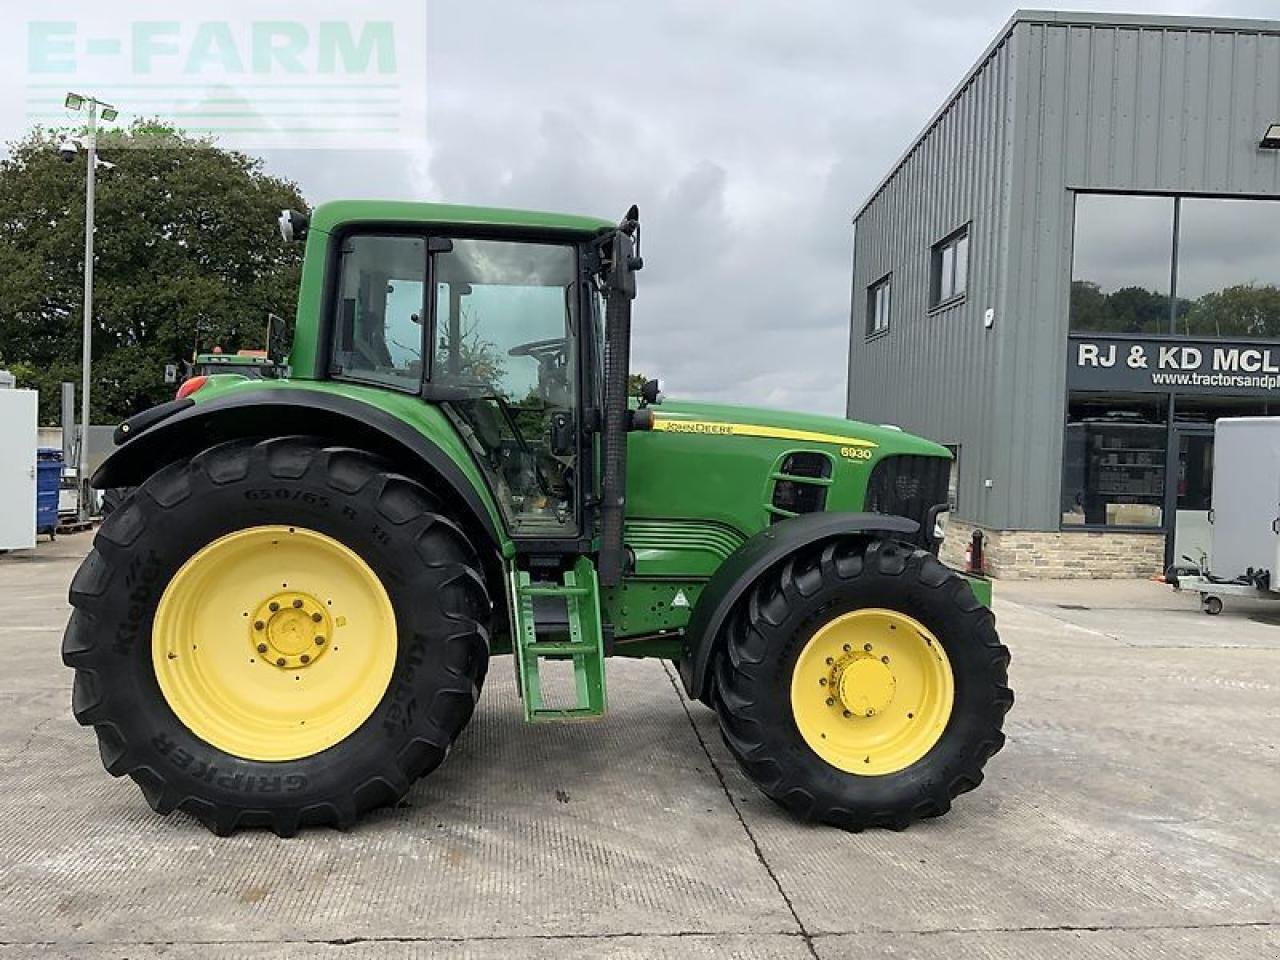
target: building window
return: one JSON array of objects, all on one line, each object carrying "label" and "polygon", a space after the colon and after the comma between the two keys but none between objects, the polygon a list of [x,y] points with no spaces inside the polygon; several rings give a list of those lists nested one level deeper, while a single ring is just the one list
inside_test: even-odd
[{"label": "building window", "polygon": [[1177,298],[1175,332],[1186,335],[1237,338],[1280,338],[1280,227],[1280,202],[1232,199],[1182,198],[1179,202],[1176,285]]},{"label": "building window", "polygon": [[891,273],[867,288],[867,333],[869,337],[884,333],[888,330],[890,321],[891,295]]},{"label": "building window", "polygon": [[961,446],[957,444],[943,444],[952,454],[948,483],[948,510],[953,513],[958,511],[958,488],[960,473],[960,460]]},{"label": "building window", "polygon": [[968,254],[969,246],[968,225],[935,244],[932,248],[930,306],[935,307],[957,300],[963,296],[967,287]]},{"label": "building window", "polygon": [[1163,397],[1118,395],[1113,396],[1073,393],[1069,398],[1064,450],[1062,497],[1062,525],[1067,526],[1162,528],[1164,508],[1167,431],[1167,402]]},{"label": "building window", "polygon": [[1264,200],[1128,195],[1078,194],[1076,203],[1069,327],[1076,332],[1128,334],[1166,334],[1234,338],[1280,338],[1280,201]]},{"label": "building window", "polygon": [[1070,324],[1072,331],[1118,333],[1163,333],[1169,329],[1175,204],[1171,197],[1081,194],[1076,197],[1070,313]]}]

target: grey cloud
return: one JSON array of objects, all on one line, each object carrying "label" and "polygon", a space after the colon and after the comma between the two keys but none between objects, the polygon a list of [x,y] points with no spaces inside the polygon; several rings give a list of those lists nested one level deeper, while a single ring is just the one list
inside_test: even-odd
[{"label": "grey cloud", "polygon": [[[272,168],[298,179],[314,201],[344,195],[400,196],[619,216],[632,201],[641,204],[646,260],[635,333],[635,368],[665,378],[672,395],[843,412],[847,355],[852,213],[994,36],[1013,8],[987,0],[962,5],[946,2],[853,3],[836,0],[625,4],[592,0],[529,3],[439,0],[429,7],[428,141],[420,154],[331,157],[302,152],[268,158]],[[1222,14],[1222,4],[1133,0],[1129,9]],[[1231,15],[1267,15],[1271,3],[1234,3]]]}]

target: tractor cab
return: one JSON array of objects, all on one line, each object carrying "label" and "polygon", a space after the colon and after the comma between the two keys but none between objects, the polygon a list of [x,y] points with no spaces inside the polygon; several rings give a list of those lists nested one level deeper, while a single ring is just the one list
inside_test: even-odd
[{"label": "tractor cab", "polygon": [[581,530],[579,475],[583,350],[593,342],[595,306],[584,282],[584,245],[570,240],[505,240],[471,236],[459,231],[429,236],[390,232],[374,227],[351,229],[341,240],[326,376],[411,393],[441,404],[484,473],[512,537],[575,537]]}]

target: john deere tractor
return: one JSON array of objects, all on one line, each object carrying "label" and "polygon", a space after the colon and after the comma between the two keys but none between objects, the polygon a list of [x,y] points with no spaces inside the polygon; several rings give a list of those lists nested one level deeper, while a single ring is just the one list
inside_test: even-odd
[{"label": "john deere tractor", "polygon": [[157,813],[183,809],[220,834],[258,825],[288,836],[307,825],[349,826],[368,810],[394,803],[442,761],[473,713],[492,655],[511,654],[527,721],[576,721],[606,712],[608,661],[624,656],[672,660],[688,697],[716,710],[728,749],[763,792],[797,816],[855,830],[937,816],[981,780],[984,763],[1003,746],[1002,719],[1013,701],[985,582],[968,580],[936,559],[951,462],[946,449],[888,426],[742,407],[663,401],[651,382],[638,401],[627,398],[631,312],[641,260],[635,208],[620,223],[575,216],[401,202],[336,202],[281,218],[286,239],[306,241],[291,351],[270,350],[287,378],[212,375],[185,383],[180,397],[120,424],[116,448],[92,479],[98,488],[134,488],[104,523],[73,583],[62,657],[75,671],[73,713],[95,730],[106,771],[132,777]]}]

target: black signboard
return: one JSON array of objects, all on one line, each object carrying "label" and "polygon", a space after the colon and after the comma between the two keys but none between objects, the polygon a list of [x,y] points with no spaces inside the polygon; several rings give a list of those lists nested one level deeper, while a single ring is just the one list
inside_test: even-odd
[{"label": "black signboard", "polygon": [[1067,387],[1074,390],[1170,393],[1210,395],[1280,395],[1280,341],[1235,341],[1167,338],[1134,338],[1105,336],[1071,335],[1068,345]]}]

